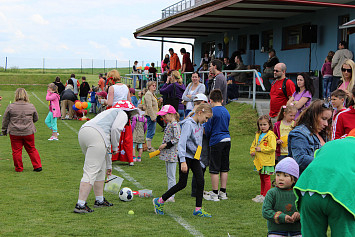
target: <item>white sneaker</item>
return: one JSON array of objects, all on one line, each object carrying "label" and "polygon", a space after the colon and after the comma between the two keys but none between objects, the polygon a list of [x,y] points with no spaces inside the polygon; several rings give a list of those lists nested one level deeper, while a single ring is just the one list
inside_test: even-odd
[{"label": "white sneaker", "polygon": [[130,166],[134,166],[134,162],[130,162],[129,165]]},{"label": "white sneaker", "polygon": [[221,200],[227,200],[227,198],[228,200],[227,193],[220,191],[219,190],[218,198]]},{"label": "white sneaker", "polygon": [[171,202],[175,203],[175,198],[173,197],[168,198],[165,202]]},{"label": "white sneaker", "polygon": [[203,195],[204,199],[211,201],[220,201],[217,194],[216,194],[212,192],[212,193],[207,194],[209,195]]},{"label": "white sneaker", "polygon": [[254,202],[259,203],[263,203],[263,202],[265,198],[265,197],[261,195],[257,195],[256,197],[252,199]]}]

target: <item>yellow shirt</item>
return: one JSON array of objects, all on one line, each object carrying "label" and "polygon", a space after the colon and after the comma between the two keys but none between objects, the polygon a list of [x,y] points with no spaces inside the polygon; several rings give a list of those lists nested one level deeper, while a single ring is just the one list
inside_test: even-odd
[{"label": "yellow shirt", "polygon": [[293,128],[294,126],[294,121],[289,125],[285,125],[282,120],[280,124],[280,138],[283,142],[283,144],[281,144],[280,149],[281,155],[288,155],[288,135]]}]

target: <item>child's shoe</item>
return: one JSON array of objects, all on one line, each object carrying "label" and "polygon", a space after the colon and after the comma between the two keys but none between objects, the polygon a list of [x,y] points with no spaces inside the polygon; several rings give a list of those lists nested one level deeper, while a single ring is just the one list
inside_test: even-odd
[{"label": "child's shoe", "polygon": [[90,213],[94,211],[95,210],[90,209],[87,205],[87,204],[86,202],[84,206],[80,206],[79,204],[76,204],[74,211],[74,213]]},{"label": "child's shoe", "polygon": [[171,202],[175,203],[175,198],[173,197],[168,198],[165,202]]},{"label": "child's shoe", "polygon": [[96,208],[105,207],[109,207],[113,206],[113,204],[108,202],[105,198],[104,198],[103,202],[98,202],[96,199],[93,207]]},{"label": "child's shoe", "polygon": [[47,140],[51,141],[55,140],[56,141],[60,140],[56,137],[52,136]]},{"label": "child's shoe", "polygon": [[218,198],[221,200],[227,200],[227,198],[228,200],[227,193],[220,191],[219,190]]},{"label": "child's shoe", "polygon": [[133,162],[137,162],[137,161],[136,157],[133,157]]},{"label": "child's shoe", "polygon": [[212,215],[208,213],[201,208],[202,209],[197,210],[199,211],[194,210],[193,214],[194,216],[205,217],[212,217]]},{"label": "child's shoe", "polygon": [[141,162],[141,157],[137,157],[137,162]]},{"label": "child's shoe", "polygon": [[164,203],[160,203],[158,202],[159,198],[154,198],[153,200],[154,210],[156,214],[164,215],[163,206],[164,208]]},{"label": "child's shoe", "polygon": [[134,166],[134,162],[130,162],[129,165],[130,166]]},{"label": "child's shoe", "polygon": [[206,195],[203,195],[203,198],[210,201],[220,201],[217,193],[216,195],[214,192],[210,192]]},{"label": "child's shoe", "polygon": [[265,198],[263,195],[257,195],[256,197],[252,199],[254,202],[259,203],[263,203],[263,202]]}]

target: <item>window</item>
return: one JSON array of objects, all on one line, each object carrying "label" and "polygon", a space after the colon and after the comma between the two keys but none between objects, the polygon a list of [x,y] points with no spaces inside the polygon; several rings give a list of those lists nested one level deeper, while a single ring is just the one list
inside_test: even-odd
[{"label": "window", "polygon": [[[348,29],[340,29],[339,32],[339,40],[337,41],[344,41],[349,42],[349,40]],[[342,24],[346,23],[350,21],[350,19],[349,15],[344,15],[339,17],[339,25],[344,25]]]},{"label": "window", "polygon": [[202,43],[201,58],[203,58],[205,53],[208,52],[210,58],[214,53],[215,51],[215,42],[213,41],[209,41],[211,42],[206,42]]},{"label": "window", "polygon": [[283,50],[295,49],[304,48],[309,48],[310,44],[308,43],[303,43],[302,40],[302,27],[305,25],[310,25],[309,23],[305,23],[305,24],[296,25],[283,28],[283,35],[282,39],[283,45]]},{"label": "window", "polygon": [[267,52],[271,49],[273,49],[273,31],[271,30],[267,30],[269,31],[263,31],[262,34],[262,42],[263,52]]},{"label": "window", "polygon": [[238,38],[238,52],[239,50],[241,54],[245,54],[246,53],[247,45],[247,35],[239,35]]}]

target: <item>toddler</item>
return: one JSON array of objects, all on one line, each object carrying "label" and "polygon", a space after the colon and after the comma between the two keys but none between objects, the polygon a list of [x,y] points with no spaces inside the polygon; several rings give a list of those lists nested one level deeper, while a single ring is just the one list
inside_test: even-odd
[{"label": "toddler", "polygon": [[[141,162],[141,159],[143,151],[143,143],[145,142],[144,135],[147,129],[147,120],[144,115],[144,111],[139,110],[139,114],[136,115],[132,117],[132,123],[131,128],[132,126],[133,146],[133,161],[136,162]],[[138,155],[136,159],[136,152],[135,150],[138,145]]]},{"label": "toddler", "polygon": [[49,112],[45,120],[46,125],[52,130],[52,136],[48,139],[49,141],[58,140],[58,135],[57,122],[57,118],[61,117],[61,113],[59,103],[60,97],[58,93],[58,87],[53,83],[49,83],[47,91],[46,100],[49,101]]}]

